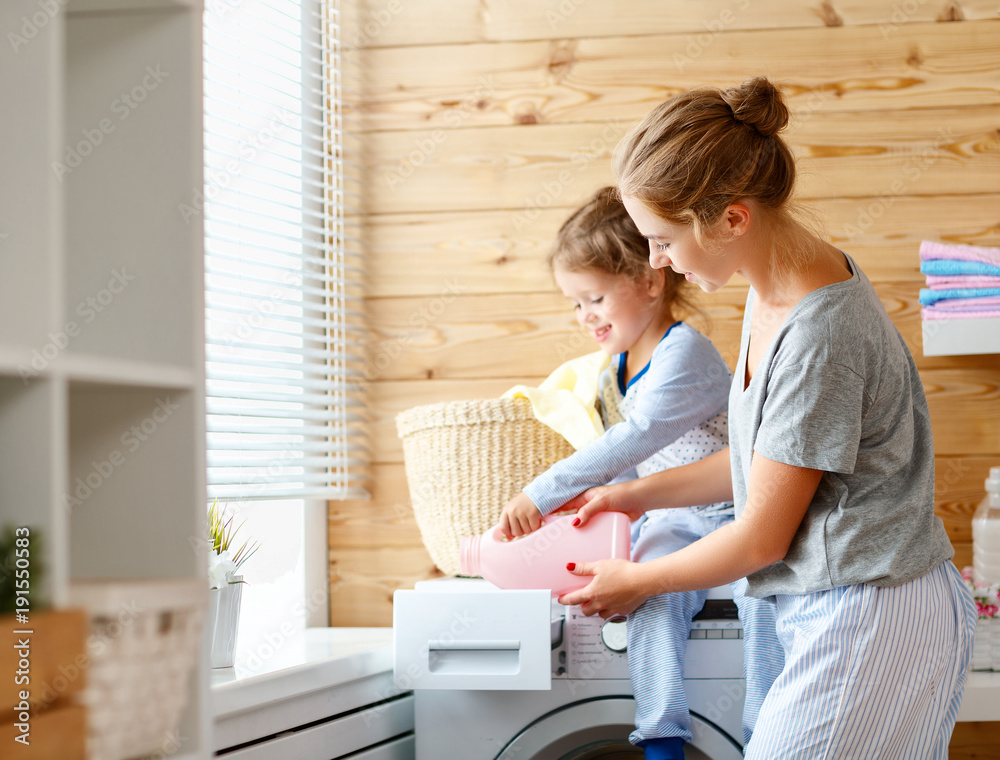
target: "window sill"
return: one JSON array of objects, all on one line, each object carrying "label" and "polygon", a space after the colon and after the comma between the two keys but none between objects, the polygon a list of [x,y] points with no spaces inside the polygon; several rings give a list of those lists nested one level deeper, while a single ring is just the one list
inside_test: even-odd
[{"label": "window sill", "polygon": [[211,713],[215,728],[215,751],[274,736],[301,725],[351,711],[405,694],[392,684],[392,630],[388,628],[311,628],[285,641],[269,657],[266,650],[258,657],[239,662],[237,667],[211,670]]}]

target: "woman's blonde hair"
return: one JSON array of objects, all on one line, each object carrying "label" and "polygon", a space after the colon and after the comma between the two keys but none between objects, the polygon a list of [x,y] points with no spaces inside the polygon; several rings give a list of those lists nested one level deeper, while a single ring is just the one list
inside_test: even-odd
[{"label": "woman's blonde hair", "polygon": [[612,166],[621,196],[636,198],[659,217],[672,224],[690,224],[699,243],[732,202],[742,199],[753,199],[768,212],[768,224],[790,230],[798,226],[793,220],[801,214],[790,202],[797,172],[791,151],[779,134],[787,125],[790,114],[778,89],[765,77],[755,77],[729,89],[704,88],[687,91],[657,106],[623,139],[614,152]]},{"label": "woman's blonde hair", "polygon": [[[565,221],[559,231],[548,257],[549,268],[553,270],[558,267],[568,271],[597,270],[616,276],[623,276],[638,284],[657,272],[650,266],[648,241],[642,236],[621,201],[616,188],[608,186],[600,189]],[[664,310],[677,316],[700,314],[700,310],[693,303],[684,277],[669,269],[663,270],[664,284],[661,300]]]}]

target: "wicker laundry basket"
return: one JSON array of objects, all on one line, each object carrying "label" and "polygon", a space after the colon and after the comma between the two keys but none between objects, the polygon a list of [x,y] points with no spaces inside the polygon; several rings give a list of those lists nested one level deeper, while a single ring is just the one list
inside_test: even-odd
[{"label": "wicker laundry basket", "polygon": [[449,402],[416,407],[399,414],[396,419],[398,432],[403,444],[405,466],[414,513],[425,545],[438,568],[447,575],[459,573],[459,539],[465,536],[480,535],[497,524],[504,505],[534,478],[556,462],[573,453],[574,449],[562,436],[536,419],[528,399],[497,399]]},{"label": "wicker laundry basket", "polygon": [[89,620],[87,684],[81,699],[87,708],[87,760],[122,760],[148,756],[165,757],[174,754],[184,742],[180,726],[190,693],[191,675],[198,663],[202,625],[208,594],[208,579],[198,578],[74,582],[69,589],[71,602],[87,611]]}]

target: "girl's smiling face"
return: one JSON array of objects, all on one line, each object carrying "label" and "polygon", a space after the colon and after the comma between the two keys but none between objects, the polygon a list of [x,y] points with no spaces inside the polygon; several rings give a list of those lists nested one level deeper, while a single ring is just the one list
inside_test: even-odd
[{"label": "girl's smiling face", "polygon": [[611,355],[628,351],[641,342],[655,344],[662,336],[662,308],[660,296],[662,286],[653,281],[635,282],[623,275],[615,275],[596,269],[568,270],[558,266],[554,270],[554,277],[563,294],[573,303],[577,320],[591,335],[604,351]]},{"label": "girl's smiling face", "polygon": [[700,287],[706,292],[715,292],[729,281],[735,269],[727,257],[720,252],[707,253],[695,237],[693,225],[681,225],[668,222],[655,215],[645,204],[635,198],[623,197],[623,203],[640,232],[649,242],[650,253],[649,260],[652,267],[657,269],[669,267]]}]

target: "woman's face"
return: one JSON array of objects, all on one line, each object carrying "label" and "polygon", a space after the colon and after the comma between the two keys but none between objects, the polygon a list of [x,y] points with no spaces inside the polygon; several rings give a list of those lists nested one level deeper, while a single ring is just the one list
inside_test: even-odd
[{"label": "woman's face", "polygon": [[625,196],[622,200],[626,209],[642,235],[649,241],[650,255],[650,265],[654,268],[669,267],[700,287],[706,292],[714,292],[726,284],[733,275],[735,268],[723,251],[709,253],[697,242],[692,225],[679,225],[668,222],[655,215],[647,206],[637,199]]}]

